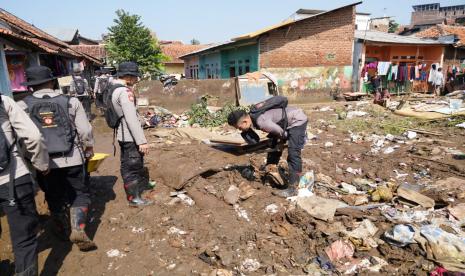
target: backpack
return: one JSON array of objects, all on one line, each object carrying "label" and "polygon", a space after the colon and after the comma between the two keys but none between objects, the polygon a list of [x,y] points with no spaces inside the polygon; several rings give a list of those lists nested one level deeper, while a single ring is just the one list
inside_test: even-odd
[{"label": "backpack", "polygon": [[116,89],[121,87],[125,87],[124,85],[120,84],[114,84],[116,85],[111,85],[111,86],[108,90],[104,92],[103,98],[105,107],[105,114],[104,112],[106,122],[109,127],[115,130],[120,126],[121,120],[124,117],[118,115],[114,107],[112,100],[113,93]]},{"label": "backpack", "polygon": [[75,78],[74,74],[73,77],[73,78],[75,89],[76,94],[81,96],[85,94],[86,90],[86,86],[84,80],[81,78]]},{"label": "backpack", "polygon": [[282,119],[277,123],[281,128],[285,130],[287,128],[288,124],[286,109],[288,105],[288,98],[281,96],[274,96],[266,100],[256,104],[251,107],[249,114],[252,120],[252,122],[255,128],[259,129],[257,122],[258,118],[267,111],[273,109],[282,109]]},{"label": "backpack", "polygon": [[[8,166],[10,162],[11,156],[11,150],[12,146],[8,141],[2,129],[0,132],[0,172],[3,172]],[[1,94],[0,96],[0,111],[1,115],[7,115],[2,99]]]},{"label": "backpack", "polygon": [[99,88],[99,93],[105,93],[105,91],[107,91],[109,87],[109,81],[108,77],[101,77],[98,82]]},{"label": "backpack", "polygon": [[76,132],[70,119],[69,114],[69,106],[70,96],[60,95],[55,97],[49,97],[39,98],[32,96],[24,97],[24,101],[28,107],[28,112],[32,120],[42,133],[50,156],[55,155],[65,155],[71,152],[74,146]]}]

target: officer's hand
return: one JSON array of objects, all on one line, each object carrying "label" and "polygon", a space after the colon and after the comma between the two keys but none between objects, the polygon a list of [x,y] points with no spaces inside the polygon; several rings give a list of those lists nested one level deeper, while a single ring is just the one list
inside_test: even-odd
[{"label": "officer's hand", "polygon": [[89,160],[90,159],[94,156],[94,152],[93,147],[86,147],[85,151],[84,152],[85,159]]},{"label": "officer's hand", "polygon": [[44,176],[48,175],[50,173],[50,169],[48,167],[48,169],[44,171],[40,171],[40,173]]},{"label": "officer's hand", "polygon": [[138,146],[139,148],[139,152],[143,154],[143,155],[147,155],[149,152],[149,148],[148,144],[142,144]]}]

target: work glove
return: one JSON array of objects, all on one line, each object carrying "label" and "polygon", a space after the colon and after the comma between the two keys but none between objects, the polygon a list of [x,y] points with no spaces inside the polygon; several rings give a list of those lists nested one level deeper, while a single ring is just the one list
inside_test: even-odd
[{"label": "work glove", "polygon": [[260,142],[260,138],[258,134],[252,129],[250,128],[249,130],[241,132],[241,135],[248,145],[254,145]]}]

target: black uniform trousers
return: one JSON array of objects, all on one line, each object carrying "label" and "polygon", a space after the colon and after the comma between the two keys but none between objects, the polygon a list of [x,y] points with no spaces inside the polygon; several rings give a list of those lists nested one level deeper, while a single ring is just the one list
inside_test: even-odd
[{"label": "black uniform trousers", "polygon": [[138,147],[135,142],[123,142],[119,141],[121,151],[121,155],[120,159],[121,163],[121,174],[124,184],[128,184],[132,182],[137,181],[140,185],[147,181],[147,176],[145,171],[144,166],[143,154],[139,152]]},{"label": "black uniform trousers", "polygon": [[45,176],[38,176],[39,187],[44,191],[46,200],[51,212],[61,212],[67,207],[76,207],[87,208],[90,203],[89,181],[83,165],[79,165],[77,166],[53,169]]},{"label": "black uniform trousers", "polygon": [[[27,269],[37,261],[37,237],[39,221],[34,197],[35,195],[33,186],[30,175],[26,175],[15,180],[15,195],[16,203],[13,207],[9,205],[9,200],[8,184],[0,185],[0,206],[7,217],[8,224],[9,224],[11,240],[15,258],[15,272],[21,272]],[[1,232],[1,225],[0,227],[0,234]]]},{"label": "black uniform trousers", "polygon": [[91,97],[89,96],[77,96],[77,97],[80,101],[82,104],[89,121],[91,118]]},{"label": "black uniform trousers", "polygon": [[[296,184],[299,181],[300,175],[302,172],[302,163],[301,152],[305,144],[306,140],[306,135],[307,123],[288,129],[288,155],[287,160],[289,168],[289,183],[292,185]],[[267,164],[278,164],[282,154],[282,152],[269,152],[267,158]]]}]

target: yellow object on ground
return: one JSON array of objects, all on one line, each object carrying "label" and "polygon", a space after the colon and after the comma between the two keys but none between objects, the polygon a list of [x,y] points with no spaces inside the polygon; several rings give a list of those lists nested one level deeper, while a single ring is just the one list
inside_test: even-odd
[{"label": "yellow object on ground", "polygon": [[89,160],[87,168],[88,173],[95,172],[101,164],[109,155],[104,153],[95,153],[93,157]]}]

